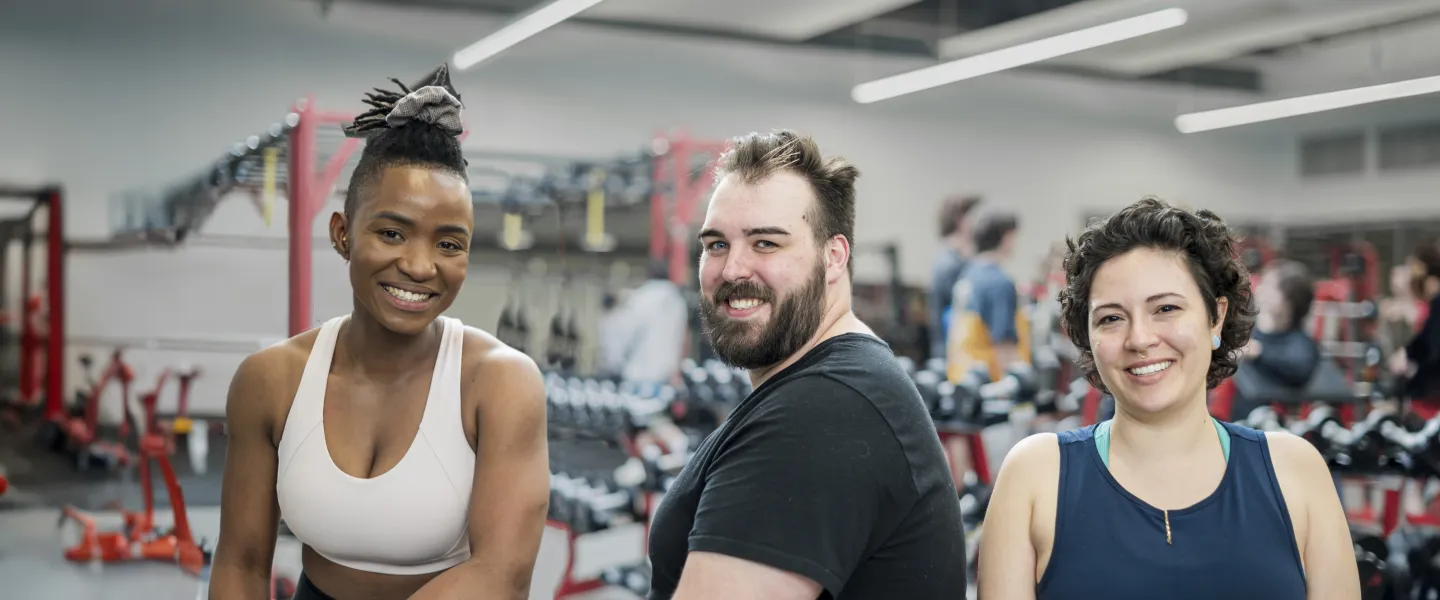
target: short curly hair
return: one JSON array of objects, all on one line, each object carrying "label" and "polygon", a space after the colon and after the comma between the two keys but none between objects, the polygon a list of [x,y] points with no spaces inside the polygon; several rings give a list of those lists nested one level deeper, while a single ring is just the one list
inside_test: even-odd
[{"label": "short curly hair", "polygon": [[1062,327],[1079,351],[1078,365],[1090,384],[1101,391],[1106,389],[1099,375],[1090,346],[1088,321],[1091,285],[1097,270],[1109,260],[1138,248],[1171,251],[1183,256],[1202,295],[1212,324],[1217,316],[1217,297],[1228,298],[1227,315],[1221,333],[1221,346],[1213,351],[1206,381],[1209,390],[1236,372],[1239,350],[1249,342],[1257,311],[1253,299],[1249,274],[1239,258],[1239,239],[1215,213],[1202,209],[1191,213],[1150,195],[1101,221],[1093,222],[1076,239],[1066,238],[1067,251],[1062,262],[1067,282],[1059,295]]}]

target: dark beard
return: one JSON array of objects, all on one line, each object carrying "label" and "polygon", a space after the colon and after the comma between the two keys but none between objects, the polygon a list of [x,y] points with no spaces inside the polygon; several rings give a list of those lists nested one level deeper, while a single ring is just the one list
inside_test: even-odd
[{"label": "dark beard", "polygon": [[[702,326],[717,357],[732,367],[754,370],[777,364],[795,353],[810,340],[819,328],[824,309],[825,275],[824,265],[821,261],[808,282],[798,291],[776,303],[773,291],[753,281],[723,282],[712,297],[701,297],[700,310]],[[769,321],[763,324],[733,320],[725,315],[723,307],[733,297],[754,298],[771,304]]]}]

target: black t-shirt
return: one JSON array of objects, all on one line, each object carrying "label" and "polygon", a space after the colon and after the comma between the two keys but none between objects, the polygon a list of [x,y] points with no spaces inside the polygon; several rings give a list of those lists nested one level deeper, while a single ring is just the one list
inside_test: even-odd
[{"label": "black t-shirt", "polygon": [[957,493],[936,430],[914,386],[884,342],[870,335],[846,334],[821,342],[799,361],[768,379],[737,407],[726,422],[703,441],[658,508],[651,526],[652,600],[669,600],[678,585],[689,551],[722,553],[801,575],[823,585],[822,599],[950,600],[966,597],[965,543]]}]

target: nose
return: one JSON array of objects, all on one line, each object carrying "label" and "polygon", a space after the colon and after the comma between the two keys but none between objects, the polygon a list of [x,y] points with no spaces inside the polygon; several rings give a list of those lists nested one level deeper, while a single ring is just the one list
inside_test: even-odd
[{"label": "nose", "polygon": [[397,267],[400,272],[412,281],[426,281],[434,278],[438,272],[438,268],[429,249],[419,244],[410,244],[405,249],[397,262]]},{"label": "nose", "polygon": [[724,263],[721,274],[724,281],[731,282],[749,279],[754,273],[752,257],[745,250],[732,249],[723,257]]},{"label": "nose", "polygon": [[1150,349],[1158,345],[1159,338],[1148,319],[1132,319],[1125,341],[1126,350],[1137,353],[1148,353]]}]

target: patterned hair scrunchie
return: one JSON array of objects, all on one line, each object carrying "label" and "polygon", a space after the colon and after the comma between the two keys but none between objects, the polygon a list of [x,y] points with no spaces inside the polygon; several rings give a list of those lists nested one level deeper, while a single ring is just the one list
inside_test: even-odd
[{"label": "patterned hair scrunchie", "polygon": [[398,88],[399,92],[375,88],[363,101],[373,108],[356,117],[354,121],[341,127],[345,135],[354,138],[368,138],[415,121],[430,124],[453,136],[459,136],[465,131],[461,114],[463,106],[458,93],[451,87],[447,64],[443,64],[420,83],[413,86],[407,86],[397,79],[389,78]]},{"label": "patterned hair scrunchie", "polygon": [[419,88],[408,94],[399,100],[392,111],[385,118],[386,123],[393,128],[399,127],[413,120],[431,124],[453,135],[460,135],[464,130],[461,112],[463,106],[459,99],[442,87],[433,85]]}]

